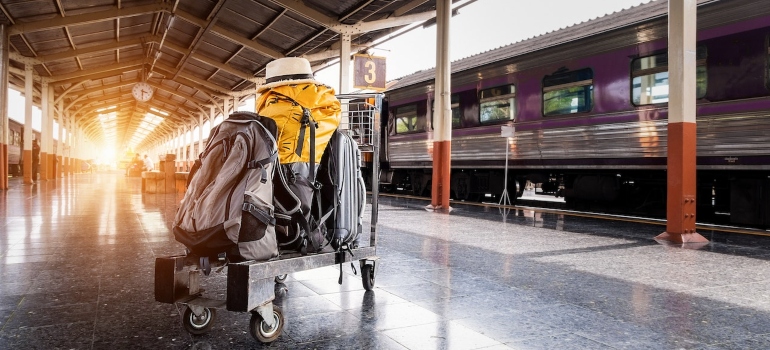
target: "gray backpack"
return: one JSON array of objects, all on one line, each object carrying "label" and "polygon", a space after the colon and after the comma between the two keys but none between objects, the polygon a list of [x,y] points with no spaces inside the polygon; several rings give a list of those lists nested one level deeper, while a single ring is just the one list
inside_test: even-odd
[{"label": "gray backpack", "polygon": [[196,161],[189,175],[188,186],[175,217],[173,230],[176,240],[184,244],[192,254],[202,257],[215,257],[225,252],[229,261],[266,260],[278,256],[273,201],[273,176],[277,161],[277,148],[274,136],[276,128],[273,120],[248,112],[236,112],[212,131],[204,151]]},{"label": "gray backpack", "polygon": [[318,180],[322,185],[319,195],[322,212],[332,212],[328,218],[322,217],[326,227],[327,239],[335,250],[338,250],[346,245],[350,248],[358,248],[358,237],[362,232],[362,222],[366,201],[366,190],[361,171],[361,153],[356,142],[348,133],[337,130],[333,135],[323,156],[318,173]]}]

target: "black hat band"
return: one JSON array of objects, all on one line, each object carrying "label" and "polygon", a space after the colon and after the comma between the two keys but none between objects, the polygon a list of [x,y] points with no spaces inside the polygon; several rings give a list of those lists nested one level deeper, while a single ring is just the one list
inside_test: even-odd
[{"label": "black hat band", "polygon": [[312,79],[314,78],[312,74],[294,74],[290,75],[284,75],[272,77],[266,79],[266,83],[271,83],[279,81],[290,80],[295,80]]}]

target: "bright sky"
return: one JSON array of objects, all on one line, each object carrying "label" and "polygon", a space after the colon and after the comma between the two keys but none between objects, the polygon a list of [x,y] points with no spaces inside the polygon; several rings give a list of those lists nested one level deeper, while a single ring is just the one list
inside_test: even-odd
[{"label": "bright sky", "polygon": [[[651,0],[547,0],[536,1],[526,0],[479,0],[459,10],[459,15],[452,17],[450,27],[450,59],[453,61],[585,21],[640,4]],[[424,29],[421,27],[385,43],[370,51],[374,56],[383,56],[387,58],[387,81],[405,76],[420,70],[432,68],[436,66],[436,25]],[[339,64],[335,65],[316,73],[316,79],[338,89]]]}]

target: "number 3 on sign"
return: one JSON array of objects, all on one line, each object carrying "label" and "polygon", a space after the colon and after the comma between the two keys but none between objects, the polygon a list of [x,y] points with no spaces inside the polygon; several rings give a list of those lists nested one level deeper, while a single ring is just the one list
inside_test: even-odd
[{"label": "number 3 on sign", "polygon": [[354,57],[354,88],[379,91],[384,91],[386,83],[385,81],[386,73],[386,61],[384,57],[373,56],[366,54],[356,54]]},{"label": "number 3 on sign", "polygon": [[366,61],[365,66],[366,69],[368,69],[367,74],[363,75],[365,80],[368,84],[372,84],[375,83],[377,77],[376,74],[376,67],[375,62],[370,60],[371,61]]}]

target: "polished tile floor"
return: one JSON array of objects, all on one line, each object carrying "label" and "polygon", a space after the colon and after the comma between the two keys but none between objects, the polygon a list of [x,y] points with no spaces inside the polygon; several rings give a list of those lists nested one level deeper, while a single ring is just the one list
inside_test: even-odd
[{"label": "polished tile floor", "polygon": [[[698,250],[662,245],[651,239],[664,229],[658,226],[605,221],[457,205],[450,215],[424,211],[425,202],[381,199],[377,251],[380,258],[374,291],[365,292],[359,279],[346,264],[344,284],[337,284],[339,270],[333,266],[292,274],[278,290],[286,321],[284,332],[277,342],[264,347],[251,338],[248,331],[249,314],[219,311],[213,331],[203,336],[188,336],[180,322],[180,308],[155,302],[153,296],[154,257],[180,253],[184,247],[174,241],[169,229],[179,195],[140,194],[140,179],[108,173],[74,175],[64,179],[25,186],[11,178],[11,189],[0,194],[0,349],[426,349],[770,349],[770,238],[702,232],[714,242]],[[214,274],[204,282],[208,294],[221,295],[225,288],[224,274]]]}]

